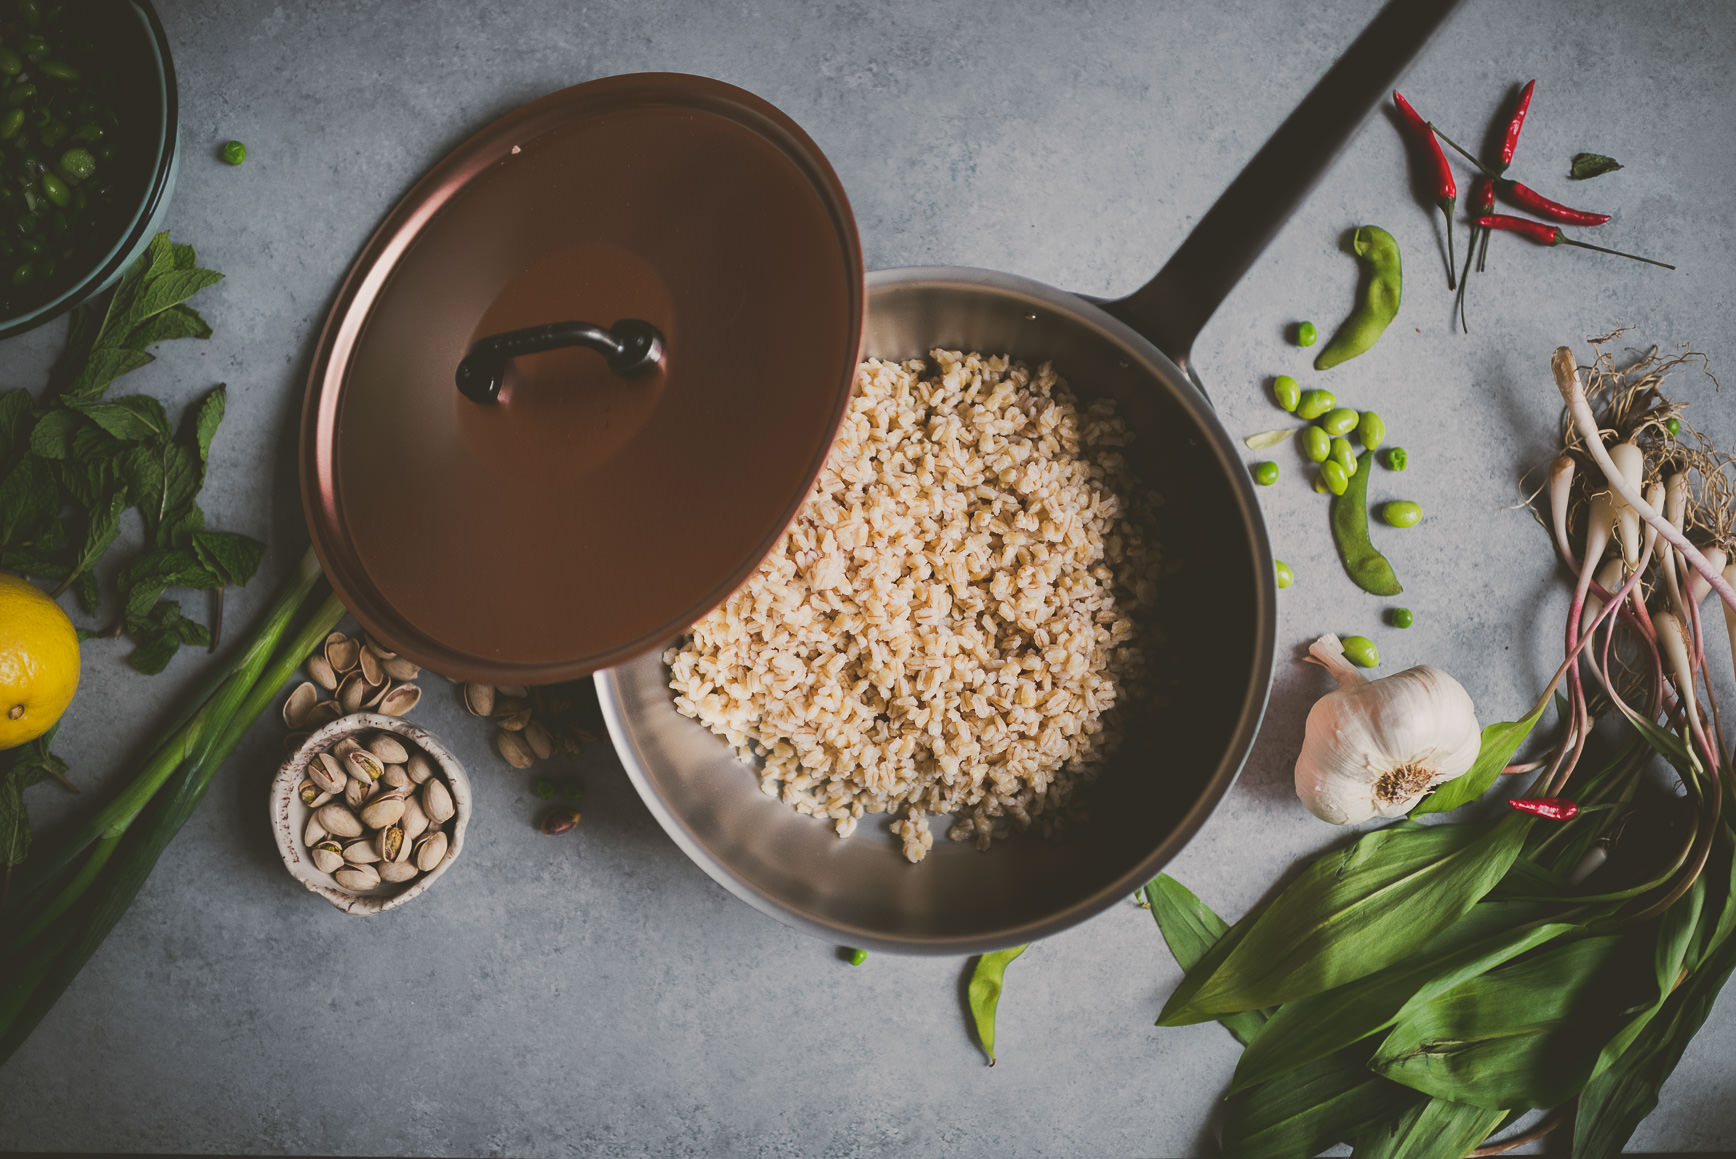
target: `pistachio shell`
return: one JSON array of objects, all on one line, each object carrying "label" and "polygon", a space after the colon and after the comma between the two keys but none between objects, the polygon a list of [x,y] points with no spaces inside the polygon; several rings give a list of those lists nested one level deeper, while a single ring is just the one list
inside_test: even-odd
[{"label": "pistachio shell", "polygon": [[352,734],[341,738],[334,744],[331,750],[338,758],[346,757],[349,753],[362,749],[361,745]]},{"label": "pistachio shell", "polygon": [[407,839],[413,840],[423,834],[429,828],[430,822],[422,807],[419,799],[415,796],[407,796],[405,802],[405,810],[398,823],[403,829]]},{"label": "pistachio shell", "polygon": [[376,686],[382,683],[385,678],[380,659],[377,655],[369,649],[364,648],[359,653],[359,670],[370,686]]},{"label": "pistachio shell", "polygon": [[339,703],[335,700],[324,700],[314,705],[307,714],[307,723],[310,728],[318,728],[338,719],[343,713]]},{"label": "pistachio shell", "polygon": [[386,676],[399,681],[408,681],[415,680],[420,674],[420,668],[413,662],[405,658],[397,656],[382,657],[382,668]]},{"label": "pistachio shell", "polygon": [[307,660],[307,671],[313,682],[328,691],[334,691],[338,685],[337,676],[330,662],[321,654],[316,653]]},{"label": "pistachio shell", "polygon": [[375,866],[383,882],[396,884],[407,882],[420,875],[420,871],[412,860],[406,859],[398,862],[384,861]]},{"label": "pistachio shell", "polygon": [[369,634],[364,633],[364,647],[383,661],[397,657],[397,653],[384,645]]},{"label": "pistachio shell", "polygon": [[341,845],[335,841],[325,841],[310,849],[309,854],[312,864],[322,872],[331,873],[344,865]]},{"label": "pistachio shell", "polygon": [[538,759],[549,759],[553,751],[553,739],[548,729],[539,722],[532,720],[521,733],[523,740]]},{"label": "pistachio shell", "polygon": [[335,632],[327,637],[324,652],[325,657],[337,675],[346,673],[357,666],[360,648],[354,639],[339,632]]},{"label": "pistachio shell", "polygon": [[316,846],[328,836],[327,832],[319,822],[317,816],[310,816],[304,830],[304,844],[311,849]]},{"label": "pistachio shell", "polygon": [[307,775],[323,792],[335,794],[343,791],[348,777],[342,762],[329,752],[317,753],[308,765]]},{"label": "pistachio shell", "polygon": [[496,690],[500,695],[517,698],[525,698],[528,694],[527,687],[518,685],[503,685],[496,686]]},{"label": "pistachio shell", "polygon": [[363,830],[362,822],[347,807],[334,801],[320,807],[315,815],[327,832],[337,837],[350,838],[361,836]]},{"label": "pistachio shell", "polygon": [[394,683],[388,678],[382,680],[378,685],[368,685],[367,698],[364,707],[369,710],[377,710],[384,699],[394,687]]},{"label": "pistachio shell", "polygon": [[436,868],[445,857],[449,847],[449,839],[443,830],[435,830],[419,839],[414,846],[415,863],[420,870],[430,871]]},{"label": "pistachio shell", "polygon": [[353,864],[337,869],[333,875],[338,885],[348,890],[357,891],[372,889],[380,884],[380,875],[371,864]]},{"label": "pistachio shell", "polygon": [[282,711],[283,722],[289,729],[300,729],[306,727],[307,715],[319,698],[319,688],[311,682],[304,682],[296,687],[285,701]]},{"label": "pistachio shell", "polygon": [[384,774],[384,766],[378,758],[366,750],[358,749],[347,753],[345,759],[349,766],[352,775],[371,781],[376,781]]},{"label": "pistachio shell", "polygon": [[534,754],[521,733],[498,729],[494,738],[496,749],[504,761],[512,767],[518,769],[529,768],[534,762]]},{"label": "pistachio shell", "polygon": [[471,682],[463,685],[463,700],[468,711],[474,715],[481,716],[492,715],[495,698],[495,690],[492,685]]},{"label": "pistachio shell", "polygon": [[520,731],[528,725],[531,719],[531,709],[528,703],[520,699],[502,697],[496,701],[495,710],[490,716],[494,723],[501,728],[511,731]]},{"label": "pistachio shell", "polygon": [[407,772],[412,782],[419,784],[426,783],[433,775],[435,770],[433,760],[419,750],[410,754],[406,767]]},{"label": "pistachio shell", "polygon": [[346,715],[360,712],[368,695],[367,686],[360,672],[352,672],[344,678],[337,691],[337,700]]},{"label": "pistachio shell", "polygon": [[403,716],[413,709],[420,699],[420,688],[414,684],[402,684],[394,687],[384,696],[379,705],[379,709],[383,714],[391,716]]},{"label": "pistachio shell", "polygon": [[394,790],[381,793],[363,807],[360,814],[363,823],[372,828],[382,828],[396,823],[403,816],[406,793]]},{"label": "pistachio shell", "polygon": [[373,783],[366,780],[366,778],[350,777],[345,785],[344,800],[351,809],[358,809],[369,800],[373,793]]},{"label": "pistachio shell", "polygon": [[387,766],[382,777],[382,783],[392,789],[409,789],[412,784],[404,765],[394,764]]},{"label": "pistachio shell", "polygon": [[450,791],[444,781],[437,777],[431,779],[423,785],[421,793],[421,805],[430,822],[436,825],[441,825],[454,816],[456,810]]},{"label": "pistachio shell", "polygon": [[404,764],[408,758],[408,751],[398,738],[391,734],[382,732],[374,735],[367,744],[367,749],[385,765]]},{"label": "pistachio shell", "polygon": [[406,859],[412,851],[404,830],[400,825],[392,824],[379,830],[375,837],[375,849],[380,860],[386,862],[400,861]]},{"label": "pistachio shell", "polygon": [[373,838],[365,836],[348,840],[343,847],[344,860],[352,864],[373,864],[381,859]]}]

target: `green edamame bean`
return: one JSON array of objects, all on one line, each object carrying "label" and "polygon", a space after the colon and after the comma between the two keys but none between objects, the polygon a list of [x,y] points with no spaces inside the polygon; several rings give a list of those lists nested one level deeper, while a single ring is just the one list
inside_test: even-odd
[{"label": "green edamame bean", "polygon": [[1397,628],[1406,629],[1412,626],[1414,619],[1412,611],[1407,608],[1400,607],[1394,609],[1390,612],[1389,619],[1392,625]]},{"label": "green edamame bean", "polygon": [[1342,469],[1347,479],[1355,475],[1357,470],[1357,458],[1347,439],[1340,437],[1333,437],[1330,442],[1329,460],[1339,465]]},{"label": "green edamame bean", "polygon": [[40,26],[42,13],[39,0],[18,0],[17,9],[20,16],[29,27],[35,28]]},{"label": "green edamame bean", "polygon": [[0,117],[0,139],[9,140],[16,136],[22,127],[25,119],[24,111],[19,108],[13,108]]},{"label": "green edamame bean", "polygon": [[1678,418],[1672,417],[1665,421],[1664,425],[1667,432],[1672,438],[1679,436],[1681,429],[1681,424]]},{"label": "green edamame bean", "polygon": [[1372,348],[1398,312],[1401,299],[1402,265],[1396,240],[1387,231],[1376,226],[1363,226],[1356,230],[1352,246],[1368,273],[1362,296],[1354,311],[1314,361],[1315,369],[1322,370],[1336,366]]},{"label": "green edamame bean", "polygon": [[26,82],[14,86],[6,95],[5,102],[9,107],[18,107],[30,100],[36,95],[37,90],[34,84]]},{"label": "green edamame bean", "polygon": [[1314,420],[1331,411],[1336,405],[1336,397],[1329,391],[1321,389],[1311,389],[1302,392],[1295,412],[1301,419]]},{"label": "green edamame bean", "polygon": [[232,166],[238,166],[245,161],[247,154],[246,146],[242,142],[231,140],[221,147],[221,160]]},{"label": "green edamame bean", "polygon": [[1408,457],[1406,451],[1401,447],[1392,447],[1385,451],[1382,456],[1384,464],[1391,470],[1401,472],[1407,469],[1408,463]]},{"label": "green edamame bean", "polygon": [[75,82],[79,80],[81,75],[77,67],[58,61],[46,61],[37,66],[37,71],[54,79],[69,82]]},{"label": "green edamame bean", "polygon": [[1313,482],[1313,489],[1316,494],[1330,494],[1329,489],[1325,480],[1320,472],[1316,472]]},{"label": "green edamame bean", "polygon": [[1372,641],[1362,636],[1353,635],[1344,637],[1340,640],[1346,660],[1361,667],[1372,668],[1379,664],[1378,650]]},{"label": "green edamame bean", "polygon": [[1279,468],[1277,462],[1265,461],[1256,465],[1253,471],[1253,476],[1258,485],[1269,486],[1275,483],[1279,477]]},{"label": "green edamame bean", "polygon": [[55,205],[61,207],[68,205],[71,199],[70,189],[60,178],[52,173],[44,172],[40,179],[40,186],[45,196]]},{"label": "green edamame bean", "polygon": [[35,271],[31,261],[24,261],[15,266],[11,275],[11,284],[15,287],[21,287],[28,284],[33,280]]},{"label": "green edamame bean", "polygon": [[73,133],[71,139],[76,142],[91,143],[101,142],[105,134],[101,127],[92,122],[87,121],[82,123]]},{"label": "green edamame bean", "polygon": [[26,58],[32,61],[38,61],[48,53],[48,43],[40,34],[32,33],[23,38],[21,44]]},{"label": "green edamame bean", "polygon": [[1383,420],[1374,411],[1362,412],[1358,425],[1358,437],[1365,449],[1374,450],[1386,439],[1386,429]]},{"label": "green edamame bean", "polygon": [[1349,484],[1349,476],[1338,461],[1329,460],[1321,464],[1320,471],[1320,476],[1325,485],[1326,489],[1335,495],[1343,495]]},{"label": "green edamame bean", "polygon": [[1278,405],[1286,411],[1293,412],[1297,409],[1300,397],[1299,383],[1292,376],[1282,375],[1274,379],[1273,388],[1274,398]]},{"label": "green edamame bean", "polygon": [[37,256],[41,254],[44,248],[42,242],[33,236],[25,236],[18,241],[18,246],[26,255]]},{"label": "green edamame bean", "polygon": [[1275,560],[1276,581],[1278,589],[1285,589],[1292,585],[1294,578],[1293,572],[1288,564],[1280,560]]},{"label": "green edamame bean", "polygon": [[1419,504],[1411,501],[1394,501],[1383,504],[1381,515],[1383,521],[1394,527],[1403,528],[1413,527],[1420,521],[1422,510]]},{"label": "green edamame bean", "polygon": [[860,949],[850,949],[848,960],[852,966],[860,966],[867,960],[868,956],[867,951]]},{"label": "green edamame bean", "polygon": [[1357,427],[1360,415],[1354,409],[1339,406],[1320,418],[1319,425],[1331,435],[1336,436],[1346,435]]},{"label": "green edamame bean", "polygon": [[8,48],[0,47],[0,74],[9,77],[16,76],[22,71],[23,61],[17,53]]},{"label": "green edamame bean", "polygon": [[81,181],[89,177],[95,172],[96,166],[95,158],[88,150],[76,147],[64,151],[59,160],[59,168],[66,177],[74,182]]},{"label": "green edamame bean", "polygon": [[1311,425],[1303,429],[1302,436],[1303,448],[1307,458],[1316,463],[1324,462],[1330,455],[1330,437],[1320,427]]},{"label": "green edamame bean", "polygon": [[1298,324],[1296,338],[1297,344],[1303,347],[1313,346],[1318,338],[1318,331],[1315,325],[1310,321],[1304,321]]}]

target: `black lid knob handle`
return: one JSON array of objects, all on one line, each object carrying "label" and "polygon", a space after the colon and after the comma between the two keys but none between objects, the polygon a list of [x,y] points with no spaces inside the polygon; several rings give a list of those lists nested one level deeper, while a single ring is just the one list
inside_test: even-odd
[{"label": "black lid knob handle", "polygon": [[477,403],[497,402],[508,360],[515,356],[583,345],[604,355],[610,369],[627,378],[660,370],[665,355],[662,334],[651,323],[637,319],[621,319],[608,329],[582,322],[560,322],[500,333],[477,340],[459,364],[455,376],[459,391]]}]

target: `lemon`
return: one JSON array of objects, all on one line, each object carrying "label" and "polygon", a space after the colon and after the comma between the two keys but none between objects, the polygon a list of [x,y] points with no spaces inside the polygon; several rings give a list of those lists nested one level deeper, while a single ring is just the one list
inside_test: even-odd
[{"label": "lemon", "polygon": [[0,573],[0,750],[11,749],[42,735],[58,721],[75,694],[80,674],[80,653],[76,633],[66,613],[41,589],[19,577]]}]

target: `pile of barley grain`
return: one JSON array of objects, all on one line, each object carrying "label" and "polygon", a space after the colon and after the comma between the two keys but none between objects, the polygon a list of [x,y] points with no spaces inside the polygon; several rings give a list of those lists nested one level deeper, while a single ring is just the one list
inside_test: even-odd
[{"label": "pile of barley grain", "polygon": [[1129,434],[1107,399],[1082,408],[1047,363],[1034,372],[1006,358],[935,350],[929,363],[863,362],[849,413],[806,507],[754,576],[665,655],[677,708],[728,740],[744,760],[759,763],[762,790],[805,813],[828,818],[847,837],[864,813],[904,812],[892,826],[909,861],[919,861],[933,844],[928,817],[952,815],[949,837],[985,847],[1004,831],[1054,817],[1112,746],[1115,729],[1106,716],[1144,671],[1144,647],[1135,627],[1154,602],[1159,550],[1150,528],[1151,505],[1122,460]]}]

